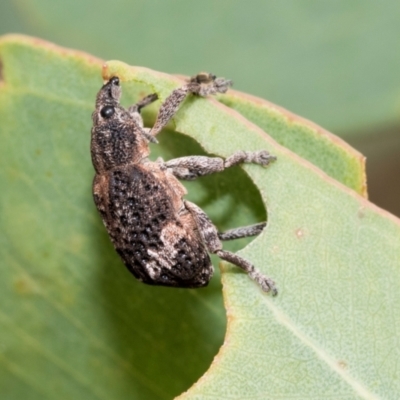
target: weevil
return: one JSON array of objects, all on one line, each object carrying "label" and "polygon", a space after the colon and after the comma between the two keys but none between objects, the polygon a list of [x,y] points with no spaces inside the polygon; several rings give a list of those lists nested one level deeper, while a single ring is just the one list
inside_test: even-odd
[{"label": "weevil", "polygon": [[221,241],[257,235],[266,227],[264,222],[223,232],[219,232],[204,211],[195,204],[184,199],[186,190],[179,180],[192,180],[205,175],[215,173],[242,163],[253,163],[265,166],[276,158],[267,151],[239,151],[227,158],[199,156],[188,156],[166,161],[159,159],[153,162],[149,158],[149,142],[157,142],[156,136],[176,113],[187,95],[207,96],[226,92],[231,85],[231,81],[206,73],[200,73],[189,80],[186,84],[172,92],[161,105],[154,126],[146,129],[140,113],[142,109],[159,98],[153,93],[126,109],[120,105],[121,89],[120,80],[116,75],[104,83],[97,95],[91,134],[91,155],[96,174],[93,183],[93,195],[95,203],[114,246],[126,266],[136,278],[146,284],[185,288],[197,288],[207,286],[214,272],[209,253],[213,254],[241,268],[266,292],[276,295],[277,291],[274,281],[260,272],[252,263],[234,253],[223,250]]}]

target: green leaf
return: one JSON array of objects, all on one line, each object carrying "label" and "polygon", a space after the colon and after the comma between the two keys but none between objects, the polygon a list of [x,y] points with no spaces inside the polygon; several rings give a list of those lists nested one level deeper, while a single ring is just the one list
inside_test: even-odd
[{"label": "green leaf", "polygon": [[[90,114],[100,82],[101,61],[29,38],[7,37],[0,42],[1,75],[0,98],[0,180],[3,190],[0,199],[0,246],[2,278],[0,282],[0,326],[1,334],[0,367],[0,389],[9,399],[81,399],[170,398],[186,389],[205,371],[222,340],[225,324],[217,275],[208,288],[201,290],[179,290],[146,286],[136,281],[123,267],[108,240],[91,199],[92,170],[89,149]],[[400,222],[270,139],[264,132],[213,99],[189,98],[172,123],[176,131],[194,137],[208,153],[226,156],[237,150],[266,148],[278,157],[278,161],[266,169],[249,164],[243,168],[256,185],[256,190],[240,167],[189,185],[191,199],[199,202],[222,229],[265,219],[264,203],[268,210],[268,228],[241,253],[276,280],[280,292],[277,298],[268,297],[238,269],[224,265],[223,281],[228,323],[224,344],[209,370],[182,398],[322,398],[396,398],[400,388],[397,369],[400,301],[397,289],[400,283],[399,255]],[[120,74],[127,102],[154,90],[163,98],[181,82],[177,78],[141,68],[134,68],[112,61],[103,72]],[[202,152],[191,139],[165,131],[161,136],[160,154],[165,157]],[[150,109],[147,118],[151,121],[155,111]]]},{"label": "green leaf", "polygon": [[[128,272],[113,249],[92,200],[91,185],[94,173],[90,158],[90,139],[91,117],[96,93],[102,85],[100,61],[80,53],[68,51],[35,39],[10,36],[0,42],[0,58],[2,65],[0,96],[0,181],[3,189],[0,198],[0,254],[2,277],[0,281],[0,392],[8,399],[122,399],[126,398],[169,399],[187,389],[208,367],[222,342],[226,324],[218,276],[207,289],[195,291],[152,287],[141,284]],[[260,201],[243,197],[240,203],[234,204],[228,193],[219,208],[229,204],[250,220],[266,218]],[[215,180],[208,183],[224,194],[230,189],[215,185]],[[249,181],[243,173],[237,190],[243,190],[243,181]],[[197,194],[207,200],[206,195],[214,193],[203,189]],[[258,194],[254,187],[250,194]]]},{"label": "green leaf", "polygon": [[366,195],[365,157],[341,139],[313,123],[297,116],[284,109],[262,99],[234,91],[229,91],[226,95],[218,97],[221,102],[242,114],[247,119],[257,125],[283,146],[291,150],[318,167],[330,176],[364,196]]},{"label": "green leaf", "polygon": [[[257,290],[245,274],[239,272],[237,268],[227,268],[223,276],[225,300],[228,316],[228,326],[224,344],[210,369],[193,388],[180,399],[249,398],[301,398],[320,397],[377,399],[382,398],[395,398],[400,389],[397,369],[400,310],[400,298],[397,289],[400,283],[400,220],[377,207],[276,143],[257,127],[216,103],[209,100],[192,99],[182,108],[182,118],[175,118],[176,130],[191,135],[203,145],[207,152],[226,156],[238,149],[255,150],[267,147],[279,160],[267,170],[253,165],[245,165],[245,169],[260,191],[268,210],[268,228],[240,253],[277,280],[281,295],[274,299]],[[171,89],[166,77],[145,69],[128,67],[120,62],[108,63],[105,76],[119,75],[122,79],[144,82],[157,90],[163,99]]]}]

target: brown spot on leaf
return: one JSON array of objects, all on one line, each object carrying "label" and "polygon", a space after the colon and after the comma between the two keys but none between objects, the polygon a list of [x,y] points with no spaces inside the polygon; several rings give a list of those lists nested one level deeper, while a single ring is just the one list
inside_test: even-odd
[{"label": "brown spot on leaf", "polygon": [[280,249],[278,245],[274,245],[273,247],[272,245],[272,251],[274,254],[278,254],[280,251]]},{"label": "brown spot on leaf", "polygon": [[343,360],[339,360],[338,363],[339,368],[344,369],[348,368],[347,367],[347,363]]},{"label": "brown spot on leaf", "polygon": [[32,284],[29,280],[24,277],[18,277],[14,282],[14,288],[17,294],[22,295],[27,295],[32,294],[35,290],[34,286]]},{"label": "brown spot on leaf", "polygon": [[111,78],[109,70],[107,63],[104,63],[102,66],[102,76],[105,81],[109,80]]},{"label": "brown spot on leaf", "polygon": [[358,218],[360,218],[361,219],[365,217],[365,214],[364,207],[360,207],[357,213]]},{"label": "brown spot on leaf", "polygon": [[298,239],[299,237],[299,239],[303,238],[304,234],[305,234],[303,229],[302,228],[298,228],[295,232],[295,233]]}]

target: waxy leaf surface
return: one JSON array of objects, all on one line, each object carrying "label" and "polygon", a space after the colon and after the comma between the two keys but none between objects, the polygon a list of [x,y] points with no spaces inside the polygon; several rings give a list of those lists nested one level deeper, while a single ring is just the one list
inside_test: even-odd
[{"label": "waxy leaf surface", "polygon": [[[173,157],[204,152],[225,157],[236,151],[267,149],[279,159],[267,168],[249,165],[209,177],[188,184],[189,198],[205,209],[221,230],[263,220],[268,212],[268,228],[239,253],[276,280],[280,293],[275,299],[265,294],[239,269],[223,264],[224,299],[228,320],[225,338],[225,319],[218,273],[208,288],[200,290],[178,290],[145,286],[128,274],[112,247],[91,199],[92,168],[89,149],[91,118],[96,93],[101,85],[101,61],[80,53],[68,51],[34,39],[11,36],[0,40],[1,79],[0,86],[0,181],[3,189],[0,198],[0,246],[2,279],[0,285],[0,389],[5,398],[50,399],[169,399],[186,390],[205,372],[201,379],[180,398],[185,399],[249,399],[288,398],[395,399],[399,392],[400,276],[400,222],[306,161],[280,145],[244,117],[212,99],[189,98],[169,127],[196,140],[168,131],[160,135],[160,146],[153,146],[152,157]],[[134,68],[112,61],[102,71],[105,77],[115,74],[121,77],[126,105],[149,92],[157,92],[163,100],[182,80],[143,68]],[[158,103],[146,112],[146,121],[153,121]],[[248,242],[242,241],[225,247],[234,250]],[[206,371],[220,344],[224,343],[210,368]]]}]

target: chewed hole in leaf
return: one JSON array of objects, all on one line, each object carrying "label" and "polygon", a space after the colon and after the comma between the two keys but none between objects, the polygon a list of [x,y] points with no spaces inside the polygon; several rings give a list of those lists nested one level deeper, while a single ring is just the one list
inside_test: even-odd
[{"label": "chewed hole in leaf", "polygon": [[[182,181],[188,192],[186,199],[195,203],[205,211],[220,231],[266,221],[267,213],[259,191],[242,167],[236,166],[222,172],[199,178],[194,181]],[[159,144],[150,144],[151,152],[150,159],[155,160],[161,156],[165,161],[175,158],[195,155],[216,156],[205,152],[198,142],[186,135],[165,128],[157,137]],[[123,89],[121,103],[125,108],[155,91],[150,86],[136,82],[123,82]],[[153,126],[162,100],[159,100],[144,108],[141,113],[146,127]],[[233,251],[240,250],[255,238],[245,238],[224,243],[224,248]]]},{"label": "chewed hole in leaf", "polygon": [[[207,176],[200,177],[194,181],[183,182],[188,192],[185,198],[195,203],[205,211],[219,230],[223,231],[237,227],[244,226],[266,221],[266,210],[258,190],[254,184],[242,168],[238,167],[232,167],[221,172]],[[170,130],[166,130],[158,136],[159,145],[152,145],[151,159],[161,157],[165,160],[192,155],[200,155],[213,156],[206,153],[195,140],[185,135]],[[236,251],[246,246],[253,238],[243,238],[224,243],[224,249]]]},{"label": "chewed hole in leaf", "polygon": [[[182,181],[188,192],[186,199],[195,203],[207,213],[219,231],[222,231],[266,221],[267,213],[258,189],[241,167],[236,166],[219,173],[201,177],[193,181]],[[175,158],[193,155],[216,156],[205,152],[198,142],[188,136],[169,129],[165,129],[157,136],[158,144],[150,144],[151,152],[150,158],[154,161],[161,156],[165,161]],[[121,103],[125,108],[143,98],[153,91],[148,86],[130,82],[124,82]],[[150,127],[154,124],[161,102],[160,100],[144,108],[141,113],[146,127]],[[255,238],[243,238],[224,243],[224,250],[237,251],[243,248]]]},{"label": "chewed hole in leaf", "polygon": [[[182,181],[188,192],[186,199],[193,202],[203,209],[211,219],[219,231],[222,231],[266,221],[267,215],[259,190],[241,167],[236,166],[222,172],[199,178],[194,181]],[[205,152],[198,142],[188,136],[165,128],[157,137],[159,144],[150,144],[151,152],[150,159],[155,160],[161,156],[165,161],[175,158],[195,155],[216,156]],[[154,91],[150,86],[136,82],[123,82],[123,91],[121,103],[124,107],[130,106]],[[161,102],[160,100],[144,108],[141,113],[146,127],[150,127],[154,124]],[[224,250],[237,251],[243,248],[255,238],[243,238],[224,243]]]}]

